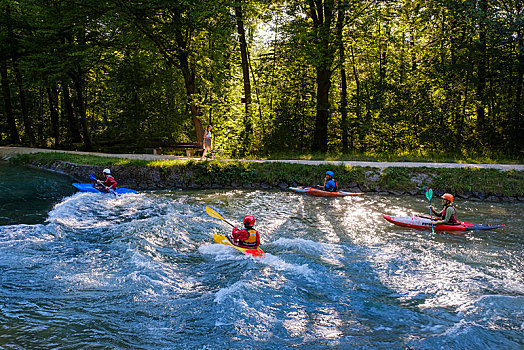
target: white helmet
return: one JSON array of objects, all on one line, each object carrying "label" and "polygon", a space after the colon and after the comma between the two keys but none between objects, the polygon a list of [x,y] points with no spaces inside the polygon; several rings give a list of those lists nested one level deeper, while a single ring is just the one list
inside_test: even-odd
[{"label": "white helmet", "polygon": [[110,175],[111,173],[110,169],[105,169],[104,168],[103,173],[106,174]]}]

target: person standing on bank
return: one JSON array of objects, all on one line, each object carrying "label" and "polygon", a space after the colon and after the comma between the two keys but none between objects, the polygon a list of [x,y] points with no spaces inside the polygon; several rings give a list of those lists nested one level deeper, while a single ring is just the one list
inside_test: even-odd
[{"label": "person standing on bank", "polygon": [[[211,130],[212,126],[210,125],[208,125],[204,134],[204,151],[201,159],[206,159],[206,155],[208,152],[212,154],[212,137]],[[214,159],[214,156],[212,156],[212,159]]]}]

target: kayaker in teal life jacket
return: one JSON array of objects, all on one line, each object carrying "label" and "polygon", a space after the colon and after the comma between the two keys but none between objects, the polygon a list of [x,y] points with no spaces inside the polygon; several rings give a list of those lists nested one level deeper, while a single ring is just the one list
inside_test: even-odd
[{"label": "kayaker in teal life jacket", "polygon": [[111,176],[111,172],[110,169],[104,169],[103,171],[103,175],[105,179],[104,181],[100,180],[97,180],[97,184],[95,184],[95,187],[99,190],[105,192],[109,192],[115,190],[117,186],[117,182],[115,180],[113,176]]},{"label": "kayaker in teal life jacket", "polygon": [[320,189],[326,191],[335,192],[333,191],[338,191],[338,185],[336,181],[334,179],[334,173],[331,171],[327,171],[324,180],[324,184],[322,187],[321,185],[313,186],[313,188]]},{"label": "kayaker in teal life jacket", "polygon": [[252,215],[248,215],[243,218],[244,229],[238,229],[237,227],[233,227],[232,234],[233,239],[233,243],[241,247],[254,248],[258,247],[260,244],[260,236],[257,230],[254,229],[255,219]]},{"label": "kayaker in teal life jacket", "polygon": [[436,221],[436,224],[440,224],[457,225],[461,223],[457,219],[457,210],[452,204],[454,200],[454,196],[448,193],[441,196],[443,205],[443,209],[442,212],[437,212],[433,206],[430,206],[431,211],[435,214],[435,216],[441,219],[441,220]]}]

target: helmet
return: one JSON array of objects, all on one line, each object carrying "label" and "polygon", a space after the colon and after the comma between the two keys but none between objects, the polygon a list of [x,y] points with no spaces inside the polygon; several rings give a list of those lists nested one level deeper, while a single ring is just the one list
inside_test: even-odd
[{"label": "helmet", "polygon": [[327,171],[326,174],[327,175],[331,177],[334,177],[334,173],[331,171]]},{"label": "helmet", "polygon": [[442,195],[441,198],[448,200],[451,203],[453,203],[454,199],[454,196],[448,193],[446,193]]},{"label": "helmet", "polygon": [[250,215],[246,215],[243,220],[243,224],[250,227],[254,226],[255,222],[255,218],[254,217]]},{"label": "helmet", "polygon": [[111,173],[110,169],[104,169],[103,172],[103,174],[107,174],[110,175]]}]

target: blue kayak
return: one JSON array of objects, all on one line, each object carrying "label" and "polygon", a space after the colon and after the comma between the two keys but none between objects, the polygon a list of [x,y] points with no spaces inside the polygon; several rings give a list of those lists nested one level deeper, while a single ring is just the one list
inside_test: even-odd
[{"label": "blue kayak", "polygon": [[[72,186],[73,186],[77,189],[82,192],[101,193],[110,193],[108,192],[103,192],[94,187],[94,183],[73,183]],[[139,193],[136,191],[131,189],[119,187],[115,187],[117,188],[112,192],[119,194],[134,193],[134,194]]]}]

